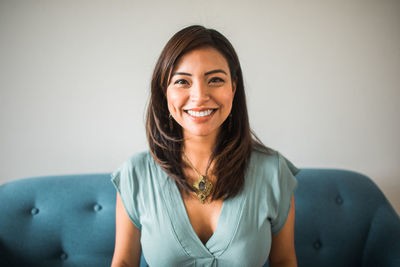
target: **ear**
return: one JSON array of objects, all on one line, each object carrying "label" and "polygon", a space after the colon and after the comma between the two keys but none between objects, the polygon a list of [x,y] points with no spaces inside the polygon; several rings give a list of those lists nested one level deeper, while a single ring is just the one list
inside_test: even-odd
[{"label": "ear", "polygon": [[237,84],[237,79],[235,79],[232,83],[232,90],[234,95],[235,95]]}]

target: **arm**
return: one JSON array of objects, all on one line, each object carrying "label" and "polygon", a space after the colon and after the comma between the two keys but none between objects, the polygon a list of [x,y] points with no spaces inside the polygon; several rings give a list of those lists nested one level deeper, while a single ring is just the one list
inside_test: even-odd
[{"label": "arm", "polygon": [[291,201],[291,205],[286,222],[280,232],[273,236],[272,239],[271,249],[269,258],[270,262],[270,267],[297,267],[297,261],[295,252],[294,241],[294,234],[295,212],[295,203],[294,196],[292,196]]},{"label": "arm", "polygon": [[111,267],[135,267],[139,266],[141,253],[140,236],[141,233],[131,221],[125,209],[118,193],[117,192],[116,207],[116,227],[115,248],[112,262]]}]

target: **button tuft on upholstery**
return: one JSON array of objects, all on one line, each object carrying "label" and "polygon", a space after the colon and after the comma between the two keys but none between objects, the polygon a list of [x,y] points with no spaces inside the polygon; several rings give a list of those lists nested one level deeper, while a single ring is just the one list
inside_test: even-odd
[{"label": "button tuft on upholstery", "polygon": [[63,261],[67,260],[68,256],[66,253],[62,252],[60,255],[60,259]]},{"label": "button tuft on upholstery", "polygon": [[31,211],[32,216],[33,215],[37,215],[39,213],[39,209],[37,208],[32,208]]},{"label": "button tuft on upholstery", "polygon": [[93,207],[94,211],[99,212],[101,209],[102,211],[102,206],[98,204],[95,204]]},{"label": "button tuft on upholstery", "polygon": [[339,194],[336,198],[336,202],[338,205],[342,205],[343,204],[343,200]]},{"label": "button tuft on upholstery", "polygon": [[322,244],[320,240],[316,240],[313,244],[313,247],[317,250],[319,250],[322,246]]}]

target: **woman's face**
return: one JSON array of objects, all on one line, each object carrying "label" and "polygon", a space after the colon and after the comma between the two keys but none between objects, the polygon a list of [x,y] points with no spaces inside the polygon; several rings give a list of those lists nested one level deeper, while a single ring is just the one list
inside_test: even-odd
[{"label": "woman's face", "polygon": [[169,84],[166,91],[169,112],[180,126],[183,128],[183,134],[185,138],[193,136],[200,136],[217,135],[222,124],[227,118],[230,113],[236,88],[236,84],[232,82],[228,64],[224,56],[214,48],[208,47],[193,50],[183,55],[178,61],[175,67],[172,71]]}]

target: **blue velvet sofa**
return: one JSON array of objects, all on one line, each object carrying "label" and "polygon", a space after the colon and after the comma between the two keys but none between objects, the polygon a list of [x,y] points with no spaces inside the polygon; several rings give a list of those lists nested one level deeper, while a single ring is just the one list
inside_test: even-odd
[{"label": "blue velvet sofa", "polygon": [[[114,247],[115,221],[115,203],[116,193],[109,179],[109,174],[93,174],[91,175],[77,175],[40,177],[17,180],[0,186],[0,266],[65,266],[97,266],[110,266]],[[303,169],[297,176],[299,185],[295,194],[296,204],[295,242],[299,266],[314,267],[343,267],[370,266],[376,267],[387,266],[400,267],[400,219],[378,187],[367,177],[358,173],[343,170],[327,169]],[[143,256],[141,266],[146,266]]]}]

